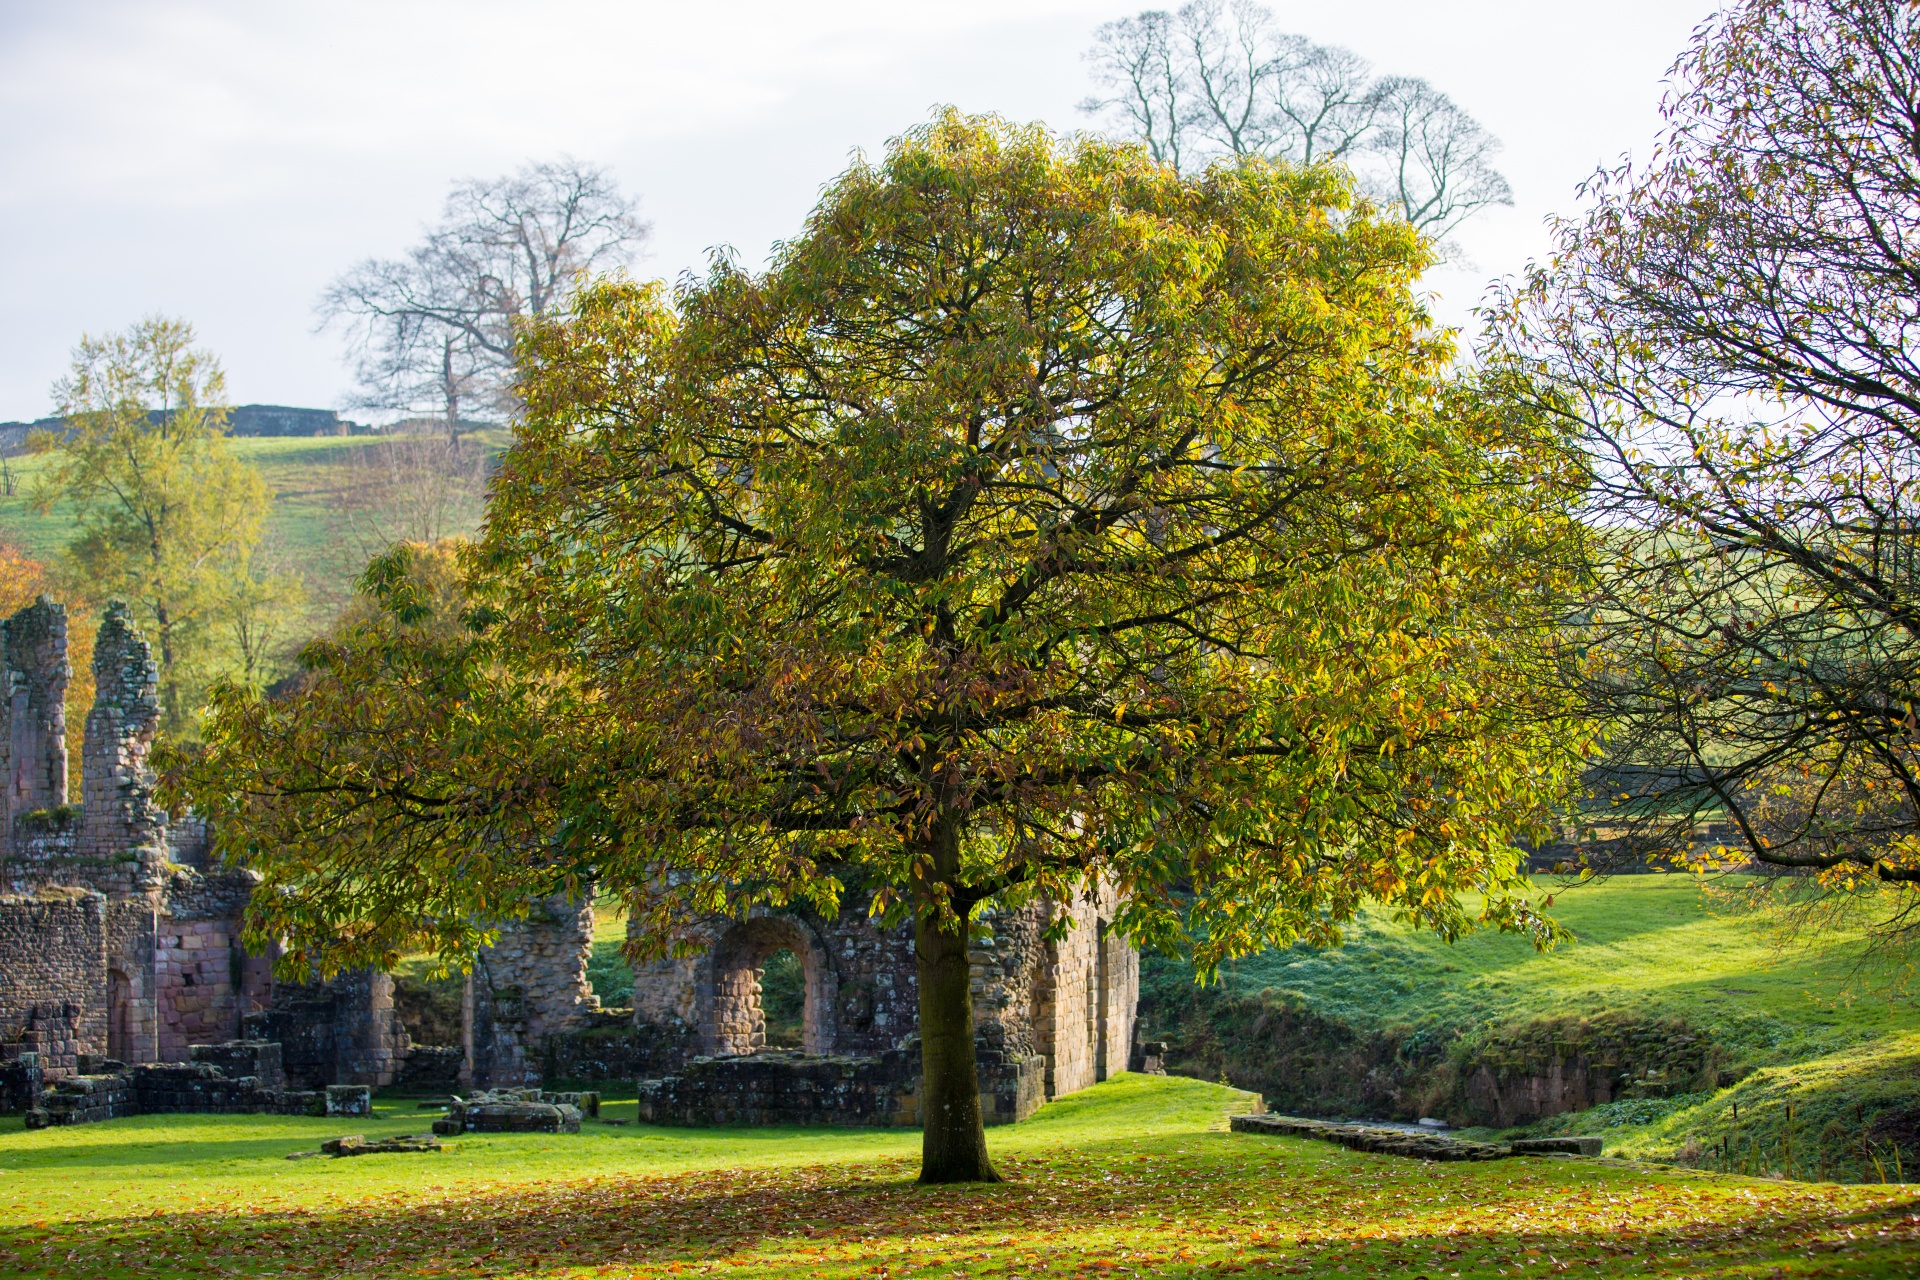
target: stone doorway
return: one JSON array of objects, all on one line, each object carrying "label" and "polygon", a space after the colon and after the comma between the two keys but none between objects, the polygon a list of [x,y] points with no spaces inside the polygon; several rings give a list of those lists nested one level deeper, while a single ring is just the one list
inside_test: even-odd
[{"label": "stone doorway", "polygon": [[[834,977],[823,950],[810,931],[793,919],[768,915],[732,926],[713,947],[713,999],[710,1029],[712,1052],[720,1056],[740,1056],[771,1047],[796,1048],[809,1055],[832,1052]],[[787,1044],[770,1044],[765,1001],[769,962],[785,951],[799,970],[801,997],[797,1037],[783,1036]],[[774,977],[781,978],[776,961]]]},{"label": "stone doorway", "polygon": [[139,1059],[134,1050],[132,985],[129,976],[117,969],[109,969],[108,977],[107,1057],[124,1062],[133,1062]]}]

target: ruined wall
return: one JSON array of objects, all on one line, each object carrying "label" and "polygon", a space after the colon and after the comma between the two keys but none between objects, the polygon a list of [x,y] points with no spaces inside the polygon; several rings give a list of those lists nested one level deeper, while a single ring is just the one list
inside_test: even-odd
[{"label": "ruined wall", "polygon": [[50,891],[32,897],[0,896],[0,1038],[37,1052],[44,1079],[51,1081],[75,1073],[77,1054],[104,1054],[107,1038],[106,900],[98,892]]},{"label": "ruined wall", "polygon": [[1139,993],[1138,951],[1107,927],[1118,906],[1112,889],[1096,885],[1070,904],[1050,906],[1054,920],[1064,915],[1070,926],[1058,943],[1040,943],[1036,972],[1028,981],[1032,1050],[1047,1057],[1047,1094],[1050,1098],[1077,1091],[1125,1069],[1133,1036]]},{"label": "ruined wall", "polygon": [[238,1037],[243,1017],[267,1007],[271,997],[271,966],[268,957],[248,957],[241,939],[241,919],[258,875],[251,872],[178,868],[168,877],[165,911],[156,917],[151,974],[158,1021],[157,1060],[187,1061],[189,1046],[229,1041]]},{"label": "ruined wall", "polygon": [[[831,920],[803,911],[758,913],[745,921],[714,921],[703,954],[639,968],[634,987],[636,1037],[685,1047],[686,1058],[648,1094],[653,1112],[695,1123],[720,1122],[716,1117],[785,1115],[787,1122],[839,1124],[895,1123],[919,1104],[894,1076],[902,1052],[916,1053],[917,989],[911,925],[881,929],[856,899]],[[1138,953],[1106,926],[1117,906],[1113,891],[1096,888],[1071,905],[1042,902],[983,912],[969,953],[983,1109],[991,1124],[1024,1118],[1049,1097],[1079,1090],[1126,1066],[1139,990]],[[808,990],[802,1054],[761,1052],[765,1044],[759,985],[766,957],[784,946],[800,960]],[[1045,935],[1056,920],[1065,920],[1065,936],[1051,943]],[[812,1055],[832,1055],[833,1069],[811,1066]],[[784,1087],[793,1103],[783,1113],[778,1099]],[[752,1055],[755,1062],[722,1066]]]},{"label": "ruined wall", "polygon": [[153,903],[144,897],[108,901],[106,913],[106,954],[108,997],[107,1056],[133,1065],[160,1059],[158,1018],[155,985],[155,963],[159,915]]},{"label": "ruined wall", "polygon": [[318,1089],[333,1085],[388,1086],[398,1078],[411,1045],[393,1002],[392,976],[366,969],[343,974],[326,983],[282,984],[274,990],[271,1006],[241,1018],[241,1033],[245,1040],[277,1042],[281,1047],[281,1064],[290,1087]]},{"label": "ruined wall", "polygon": [[777,950],[790,950],[802,964],[807,996],[802,1048],[806,1053],[869,1055],[900,1048],[917,1028],[917,991],[910,925],[883,930],[868,918],[865,899],[852,899],[831,920],[810,911],[758,912],[745,921],[712,921],[704,928],[708,948],[697,955],[637,967],[633,992],[635,1026],[656,1035],[684,1042],[693,1054],[732,1055],[752,1053],[764,1046],[764,1017],[758,999],[764,962]]},{"label": "ruined wall", "polygon": [[5,651],[0,677],[7,687],[9,724],[4,743],[5,812],[8,822],[29,812],[64,806],[68,798],[68,760],[65,737],[65,693],[72,671],[67,659],[67,625],[65,608],[45,595],[0,625],[0,645]]},{"label": "ruined wall", "polygon": [[462,1082],[468,1086],[495,1087],[540,1084],[543,1075],[544,1047],[550,1037],[582,1028],[600,1008],[586,975],[594,930],[590,890],[577,902],[560,895],[535,904],[526,919],[503,925],[497,944],[480,952],[465,987]]},{"label": "ruined wall", "polygon": [[153,778],[147,762],[159,721],[158,672],[149,645],[132,626],[125,603],[114,601],[109,605],[96,639],[93,664],[97,697],[87,717],[83,759],[83,819],[78,855],[124,866],[131,879],[127,892],[158,890],[169,850],[166,816],[152,802]]}]

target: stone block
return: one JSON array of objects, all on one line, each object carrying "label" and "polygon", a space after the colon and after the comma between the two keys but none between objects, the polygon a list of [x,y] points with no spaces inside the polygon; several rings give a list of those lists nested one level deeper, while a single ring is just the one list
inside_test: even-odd
[{"label": "stone block", "polygon": [[333,1116],[368,1116],[372,1114],[370,1085],[328,1085],[325,1091],[325,1102],[326,1114]]},{"label": "stone block", "polygon": [[1510,1146],[1516,1154],[1561,1154],[1594,1157],[1602,1154],[1603,1138],[1596,1136],[1566,1136],[1515,1140]]}]

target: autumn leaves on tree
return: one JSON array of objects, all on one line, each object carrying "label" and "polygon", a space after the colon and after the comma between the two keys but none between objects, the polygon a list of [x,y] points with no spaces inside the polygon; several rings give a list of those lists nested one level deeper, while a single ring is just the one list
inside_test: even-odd
[{"label": "autumn leaves on tree", "polygon": [[299,579],[265,570],[254,557],[272,496],[258,472],[228,450],[224,379],[216,359],[195,345],[190,324],[154,316],[120,333],[81,339],[69,375],[54,387],[65,434],[38,436],[31,446],[52,456],[33,495],[43,511],[59,502],[73,509],[76,529],[59,569],[72,597],[92,607],[113,596],[125,596],[154,645],[160,669],[163,728],[170,735],[191,734],[203,691],[217,674],[236,673],[250,683],[261,671],[274,616],[299,602]]},{"label": "autumn leaves on tree", "polygon": [[856,883],[916,929],[927,1181],[991,1179],[976,1085],[966,951],[969,918],[987,900],[1070,895],[1096,877],[1122,891],[1120,928],[1145,943],[1194,945],[1202,964],[1296,938],[1327,940],[1369,898],[1450,935],[1479,921],[1543,935],[1512,842],[1566,786],[1575,741],[1553,645],[1557,570],[1575,537],[1564,499],[1579,470],[1554,433],[1450,372],[1451,351],[1412,293],[1429,250],[1404,222],[1374,216],[1338,173],[1241,161],[1185,177],[1130,148],[946,112],[843,175],[764,274],[723,262],[676,294],[616,279],[596,284],[522,340],[523,421],[495,483],[485,541],[468,556],[463,596],[424,585],[403,551],[375,563],[366,583],[383,610],[308,651],[303,692],[280,702],[218,690],[203,759],[179,761],[174,783],[265,879],[253,924],[320,968],[383,962],[422,945],[457,960],[512,901],[587,883],[618,893],[662,950],[693,915],[803,902],[828,910]]}]

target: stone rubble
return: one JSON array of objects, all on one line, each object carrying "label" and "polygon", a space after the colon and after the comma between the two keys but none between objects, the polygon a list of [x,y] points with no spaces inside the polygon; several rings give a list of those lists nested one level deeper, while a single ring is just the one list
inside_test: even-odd
[{"label": "stone rubble", "polygon": [[1521,1140],[1508,1144],[1476,1142],[1442,1135],[1261,1113],[1230,1117],[1230,1128],[1233,1132],[1316,1139],[1335,1143],[1351,1150],[1448,1162],[1497,1160],[1522,1155],[1600,1155],[1602,1139],[1588,1136]]}]

